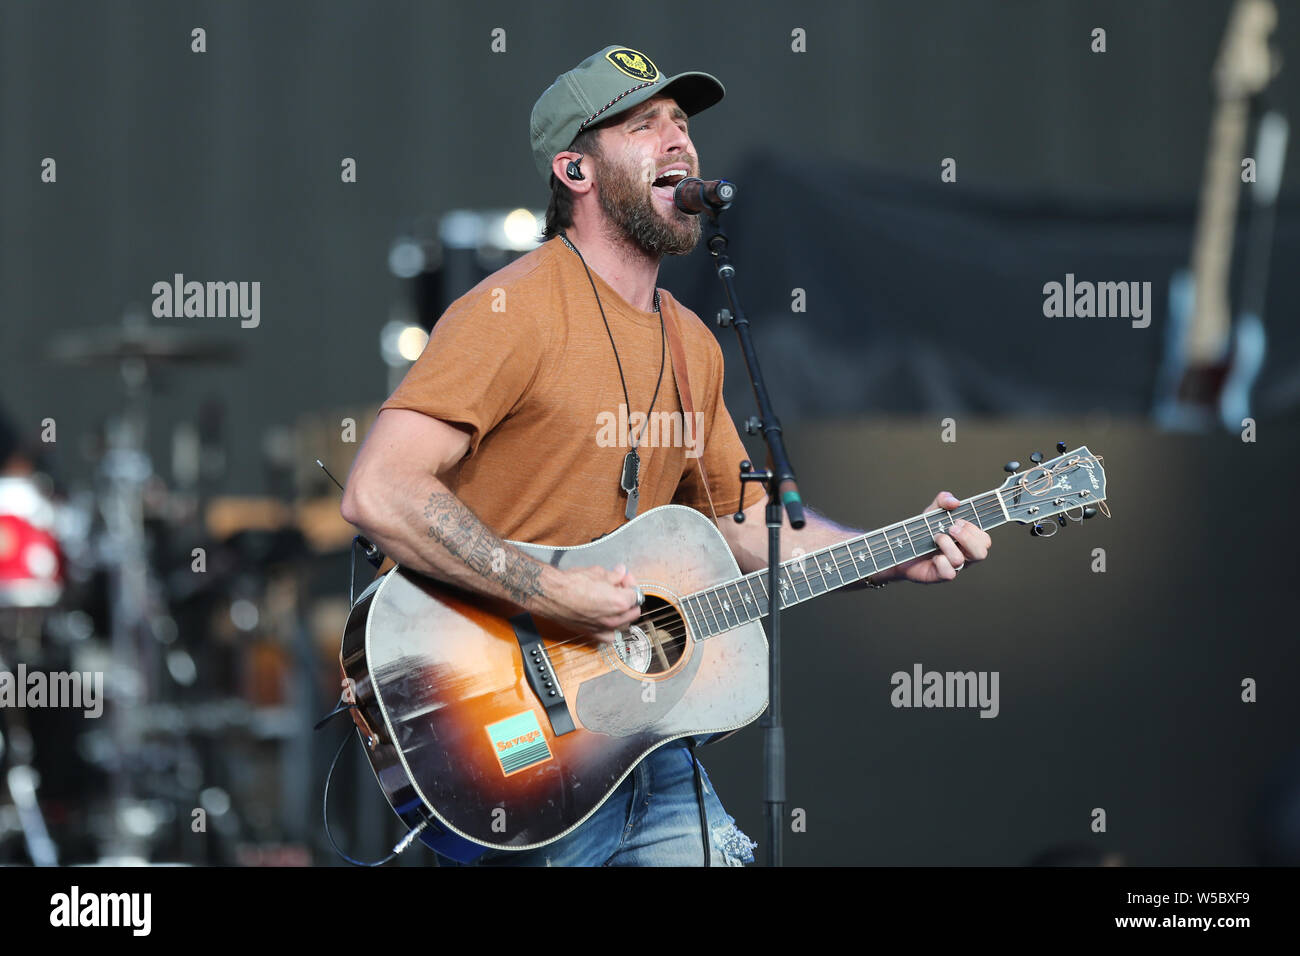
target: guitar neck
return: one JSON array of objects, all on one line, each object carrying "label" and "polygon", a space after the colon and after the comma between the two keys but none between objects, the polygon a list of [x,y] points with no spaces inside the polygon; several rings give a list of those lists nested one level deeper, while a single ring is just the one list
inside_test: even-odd
[{"label": "guitar neck", "polygon": [[1246,140],[1250,99],[1269,83],[1275,63],[1267,42],[1276,25],[1277,13],[1273,0],[1236,0],[1230,13],[1221,51],[1215,66],[1217,98],[1204,177],[1193,254],[1194,299],[1192,324],[1187,335],[1186,349],[1191,363],[1205,365],[1219,361],[1225,351],[1231,327],[1228,282],[1241,180],[1241,163]]},{"label": "guitar neck", "polygon": [[[778,570],[779,607],[784,608],[855,583],[871,575],[938,550],[933,538],[960,517],[986,531],[1010,521],[998,489],[962,501],[957,509],[928,512],[803,555],[782,563]],[[681,603],[698,638],[707,638],[766,616],[769,612],[769,571],[764,569],[688,596]]]},{"label": "guitar neck", "polygon": [[1195,284],[1192,325],[1189,331],[1187,349],[1191,360],[1202,365],[1216,361],[1223,352],[1231,327],[1228,283],[1240,188],[1240,159],[1245,145],[1248,120],[1248,104],[1244,99],[1221,103],[1216,111],[1211,144],[1203,183],[1192,257],[1192,268]]}]

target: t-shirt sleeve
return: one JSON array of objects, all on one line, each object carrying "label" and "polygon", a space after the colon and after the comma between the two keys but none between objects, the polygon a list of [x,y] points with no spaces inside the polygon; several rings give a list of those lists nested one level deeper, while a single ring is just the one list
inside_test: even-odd
[{"label": "t-shirt sleeve", "polygon": [[465,426],[471,437],[465,458],[474,456],[483,437],[520,406],[539,374],[546,340],[541,325],[534,316],[492,311],[491,296],[482,295],[457,301],[436,323],[426,347],[381,409],[393,408],[414,410],[449,423]]},{"label": "t-shirt sleeve", "polygon": [[692,396],[696,404],[695,411],[704,415],[696,449],[701,453],[695,457],[687,456],[681,480],[673,500],[677,503],[695,508],[710,517],[709,496],[705,492],[699,462],[707,474],[713,509],[719,517],[735,512],[740,502],[739,462],[749,456],[723,400],[724,363],[721,348],[709,334],[709,358],[707,388],[698,390],[699,379],[692,377]]}]

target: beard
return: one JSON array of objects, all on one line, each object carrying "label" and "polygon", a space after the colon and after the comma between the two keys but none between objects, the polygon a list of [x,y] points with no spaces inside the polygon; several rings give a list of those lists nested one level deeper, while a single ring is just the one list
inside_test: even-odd
[{"label": "beard", "polygon": [[689,215],[673,207],[665,213],[656,207],[650,185],[625,166],[598,161],[599,188],[597,200],[618,233],[648,256],[658,259],[666,255],[684,255],[693,250],[700,240],[702,228],[698,217]]}]

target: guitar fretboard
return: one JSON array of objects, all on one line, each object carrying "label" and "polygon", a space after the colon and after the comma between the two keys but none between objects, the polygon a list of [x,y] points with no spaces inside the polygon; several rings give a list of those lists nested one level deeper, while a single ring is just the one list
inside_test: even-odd
[{"label": "guitar fretboard", "polygon": [[[958,517],[986,530],[1008,522],[1006,513],[996,490],[964,500],[957,509],[929,512],[781,563],[777,573],[781,609],[860,581],[877,572],[937,551],[933,536],[946,531]],[[769,571],[764,569],[743,576],[725,584],[698,591],[684,598],[681,604],[696,639],[708,638],[768,615],[770,607]]]}]

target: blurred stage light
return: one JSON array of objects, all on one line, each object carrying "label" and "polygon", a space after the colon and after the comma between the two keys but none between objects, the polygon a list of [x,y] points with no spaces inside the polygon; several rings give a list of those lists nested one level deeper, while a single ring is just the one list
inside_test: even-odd
[{"label": "blurred stage light", "polygon": [[259,622],[259,614],[257,606],[250,601],[241,598],[232,602],[230,608],[230,618],[232,623],[238,630],[247,632],[255,629]]},{"label": "blurred stage light", "polygon": [[427,260],[423,246],[416,240],[406,236],[396,238],[390,247],[388,261],[390,271],[399,278],[408,279],[413,278],[425,269]]},{"label": "blurred stage light", "polygon": [[419,357],[428,339],[428,333],[418,325],[408,321],[393,318],[381,328],[380,343],[381,358],[389,366],[395,368],[405,366]]},{"label": "blurred stage light", "polygon": [[193,686],[197,679],[197,668],[193,658],[189,653],[182,649],[173,649],[166,655],[166,664],[168,672],[176,683],[186,687]]},{"label": "blurred stage light", "polygon": [[474,250],[480,252],[502,251],[511,252],[525,252],[537,247],[542,216],[525,208],[517,208],[510,211],[494,210],[479,211],[471,210],[454,210],[443,216],[439,224],[439,238],[448,249]]},{"label": "blurred stage light", "polygon": [[454,249],[474,249],[480,245],[483,232],[483,214],[466,210],[455,210],[444,215],[439,222],[439,238],[446,247]]},{"label": "blurred stage light", "polygon": [[217,787],[204,788],[199,795],[199,802],[207,812],[217,817],[223,816],[230,811],[232,803],[230,796],[224,789]]},{"label": "blurred stage light", "polygon": [[537,238],[540,231],[539,221],[535,215],[527,209],[519,208],[507,214],[502,222],[502,230],[504,238],[504,248],[520,251],[531,249],[538,245]]},{"label": "blurred stage light", "polygon": [[429,338],[428,333],[417,325],[408,325],[399,333],[396,348],[404,361],[413,362],[420,356]]},{"label": "blurred stage light", "polygon": [[[391,376],[405,371],[424,349],[428,333],[450,304],[474,287],[477,283],[522,254],[537,248],[544,213],[522,207],[496,210],[457,209],[408,225],[391,242],[387,260],[392,274],[403,282],[409,308],[402,314],[391,313],[381,332],[380,351]],[[422,336],[407,328],[412,325],[426,333]],[[390,387],[396,387],[397,380],[390,380]]]},{"label": "blurred stage light", "polygon": [[161,821],[152,807],[145,803],[139,802],[130,802],[122,805],[117,812],[118,825],[122,831],[134,837],[143,839],[152,836],[156,831]]}]

